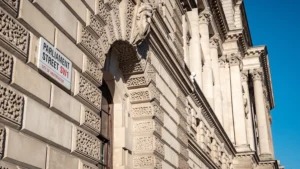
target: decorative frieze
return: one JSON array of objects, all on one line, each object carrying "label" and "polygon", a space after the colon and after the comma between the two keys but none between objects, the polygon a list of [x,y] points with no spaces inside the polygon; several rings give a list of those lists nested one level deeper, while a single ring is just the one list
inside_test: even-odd
[{"label": "decorative frieze", "polygon": [[18,94],[14,91],[8,88],[1,84],[0,85],[0,118],[13,123],[17,125],[21,125],[22,116],[23,112],[24,102],[24,97]]},{"label": "decorative frieze", "polygon": [[0,47],[0,79],[5,80],[3,81],[8,82],[11,78],[12,73],[13,59],[12,55],[7,52],[7,51]]},{"label": "decorative frieze", "polygon": [[150,83],[148,87],[149,88],[139,89],[135,89],[130,91],[130,101],[133,103],[137,103],[150,101],[154,99],[158,100],[159,101],[160,96],[160,92],[158,90],[154,85]]},{"label": "decorative frieze", "polygon": [[85,129],[90,130],[96,135],[98,135],[101,131],[101,119],[99,115],[88,109],[84,107],[82,108],[81,117],[81,124]]},{"label": "decorative frieze", "polygon": [[17,21],[1,8],[0,9],[0,24],[1,22],[0,29],[0,43],[2,43],[10,49],[10,51],[12,47],[14,51],[15,52],[20,55],[25,59],[27,58],[29,42],[29,33],[27,29],[19,23]]},{"label": "decorative frieze", "polygon": [[98,110],[101,110],[101,104],[102,94],[100,89],[98,88],[81,74],[77,74],[76,79],[75,90],[74,92],[75,96],[79,97],[79,98],[88,103],[92,106]]},{"label": "decorative frieze", "polygon": [[101,159],[101,141],[96,137],[76,127],[74,127],[74,131],[73,144],[72,152],[74,152],[79,153],[79,154],[91,159],[91,160],[98,161],[98,163]]},{"label": "decorative frieze", "polygon": [[134,139],[133,143],[134,147],[134,150],[137,154],[142,153],[150,153],[155,152],[159,154],[159,155],[163,157],[164,155],[164,145],[163,143],[158,137],[154,136],[135,136]]},{"label": "decorative frieze", "polygon": [[0,131],[0,158],[1,160],[4,154],[4,150],[5,136],[5,128],[2,128],[1,126]]},{"label": "decorative frieze", "polygon": [[158,157],[154,155],[144,155],[142,156],[134,156],[133,159],[133,168],[149,168],[162,169],[162,160]]},{"label": "decorative frieze", "polygon": [[83,71],[86,76],[87,74],[87,76],[91,81],[96,82],[94,83],[98,86],[101,86],[103,77],[103,72],[101,71],[101,67],[103,67],[103,65],[99,66],[101,65],[97,64],[91,60],[86,57],[85,56],[84,62]]}]

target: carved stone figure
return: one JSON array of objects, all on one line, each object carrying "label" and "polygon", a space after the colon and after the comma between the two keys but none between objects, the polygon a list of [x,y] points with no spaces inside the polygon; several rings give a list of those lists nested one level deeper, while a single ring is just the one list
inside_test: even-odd
[{"label": "carved stone figure", "polygon": [[137,45],[141,44],[141,43],[145,38],[148,34],[150,30],[150,25],[153,12],[153,9],[151,4],[147,3],[141,3],[138,9],[136,24],[136,31],[135,31],[132,43],[133,45]]}]

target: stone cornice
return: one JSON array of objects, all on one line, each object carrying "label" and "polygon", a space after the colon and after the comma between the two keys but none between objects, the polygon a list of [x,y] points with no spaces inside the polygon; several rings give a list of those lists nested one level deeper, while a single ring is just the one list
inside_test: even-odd
[{"label": "stone cornice", "polygon": [[209,104],[207,100],[197,83],[193,83],[194,85],[194,89],[192,93],[190,94],[193,100],[196,102],[197,106],[200,106],[204,117],[211,127],[215,129],[215,133],[216,135],[223,144],[224,142],[224,147],[229,154],[234,156],[236,152],[236,151],[233,145],[222,126],[217,117],[215,113]]},{"label": "stone cornice", "polygon": [[269,61],[268,55],[268,51],[266,46],[258,46],[256,47],[252,47],[248,49],[245,55],[245,58],[258,57],[260,58],[261,65],[263,69],[263,73],[265,80],[265,84],[267,88],[268,92],[268,96],[270,103],[270,109],[272,109],[275,107],[273,91],[271,75]]},{"label": "stone cornice", "polygon": [[225,38],[225,42],[228,41],[237,41],[238,45],[240,49],[240,53],[241,51],[242,56],[246,53],[248,48],[250,47],[248,46],[252,46],[246,41],[246,35],[244,30],[242,29],[236,29],[238,30],[233,30],[227,33],[226,37]]},{"label": "stone cornice", "polygon": [[225,15],[223,9],[222,4],[220,0],[211,0],[213,1],[209,1],[209,5],[211,10],[213,20],[214,20],[216,24],[219,31],[220,37],[222,41],[224,41],[229,30]]},{"label": "stone cornice", "polygon": [[251,151],[247,152],[244,152],[236,154],[236,158],[251,158],[253,164],[254,164],[258,165],[260,160],[259,161],[259,157],[256,151]]}]

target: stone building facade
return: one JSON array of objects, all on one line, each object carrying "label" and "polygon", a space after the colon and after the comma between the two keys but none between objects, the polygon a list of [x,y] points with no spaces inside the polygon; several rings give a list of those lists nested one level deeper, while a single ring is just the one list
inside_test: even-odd
[{"label": "stone building facade", "polygon": [[270,110],[274,108],[274,103],[267,47],[252,45],[244,4],[242,0],[0,0],[0,164],[0,169],[95,169],[99,168],[130,169],[152,168],[163,169],[284,169],[275,158],[271,130],[272,120]]}]

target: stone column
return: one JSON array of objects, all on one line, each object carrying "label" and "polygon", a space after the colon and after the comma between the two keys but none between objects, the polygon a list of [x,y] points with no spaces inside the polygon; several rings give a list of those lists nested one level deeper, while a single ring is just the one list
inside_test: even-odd
[{"label": "stone column", "polygon": [[215,37],[212,37],[210,40],[210,54],[212,61],[212,68],[214,80],[214,102],[214,111],[219,120],[223,127],[223,118],[222,107],[221,88],[220,84],[219,67],[218,58],[218,54],[219,38]]},{"label": "stone column", "polygon": [[235,143],[234,134],[233,119],[231,95],[230,73],[229,66],[227,60],[226,55],[224,55],[219,58],[219,69],[220,79],[221,91],[222,103],[223,123],[224,130],[225,130],[231,141],[231,142]]},{"label": "stone column", "polygon": [[264,98],[263,85],[262,81],[263,79],[263,73],[261,68],[257,69],[252,70],[252,77],[254,89],[255,104],[255,108],[257,117],[258,129],[259,141],[260,153],[260,157],[271,157],[271,153],[270,148],[268,134],[267,115],[266,109],[265,108],[266,106]]},{"label": "stone column", "polygon": [[202,59],[201,50],[200,37],[198,19],[198,13],[197,9],[193,9],[192,11],[188,12],[189,20],[190,18],[191,32],[190,46],[189,55],[189,65],[192,73],[193,72],[194,72],[196,76],[195,79],[199,86],[202,87]]},{"label": "stone column", "polygon": [[206,97],[212,108],[214,107],[213,88],[213,82],[212,69],[210,53],[209,34],[209,26],[211,14],[207,11],[205,11],[201,13],[199,17],[199,27],[201,38],[201,44],[204,58],[203,75],[203,92]]},{"label": "stone column", "polygon": [[253,113],[250,106],[250,98],[248,82],[248,75],[249,75],[248,71],[243,71],[241,74],[242,83],[244,99],[245,112],[246,120],[247,139],[248,142],[252,151],[254,151],[255,150],[254,135],[253,117]]},{"label": "stone column", "polygon": [[242,88],[240,71],[242,66],[241,58],[240,54],[235,53],[237,54],[231,54],[228,59],[229,59],[230,69],[231,82],[232,96],[232,102],[233,112],[234,124],[235,138],[236,148],[238,152],[247,151],[251,150],[250,149],[247,142],[246,125],[244,105],[243,98]]}]

